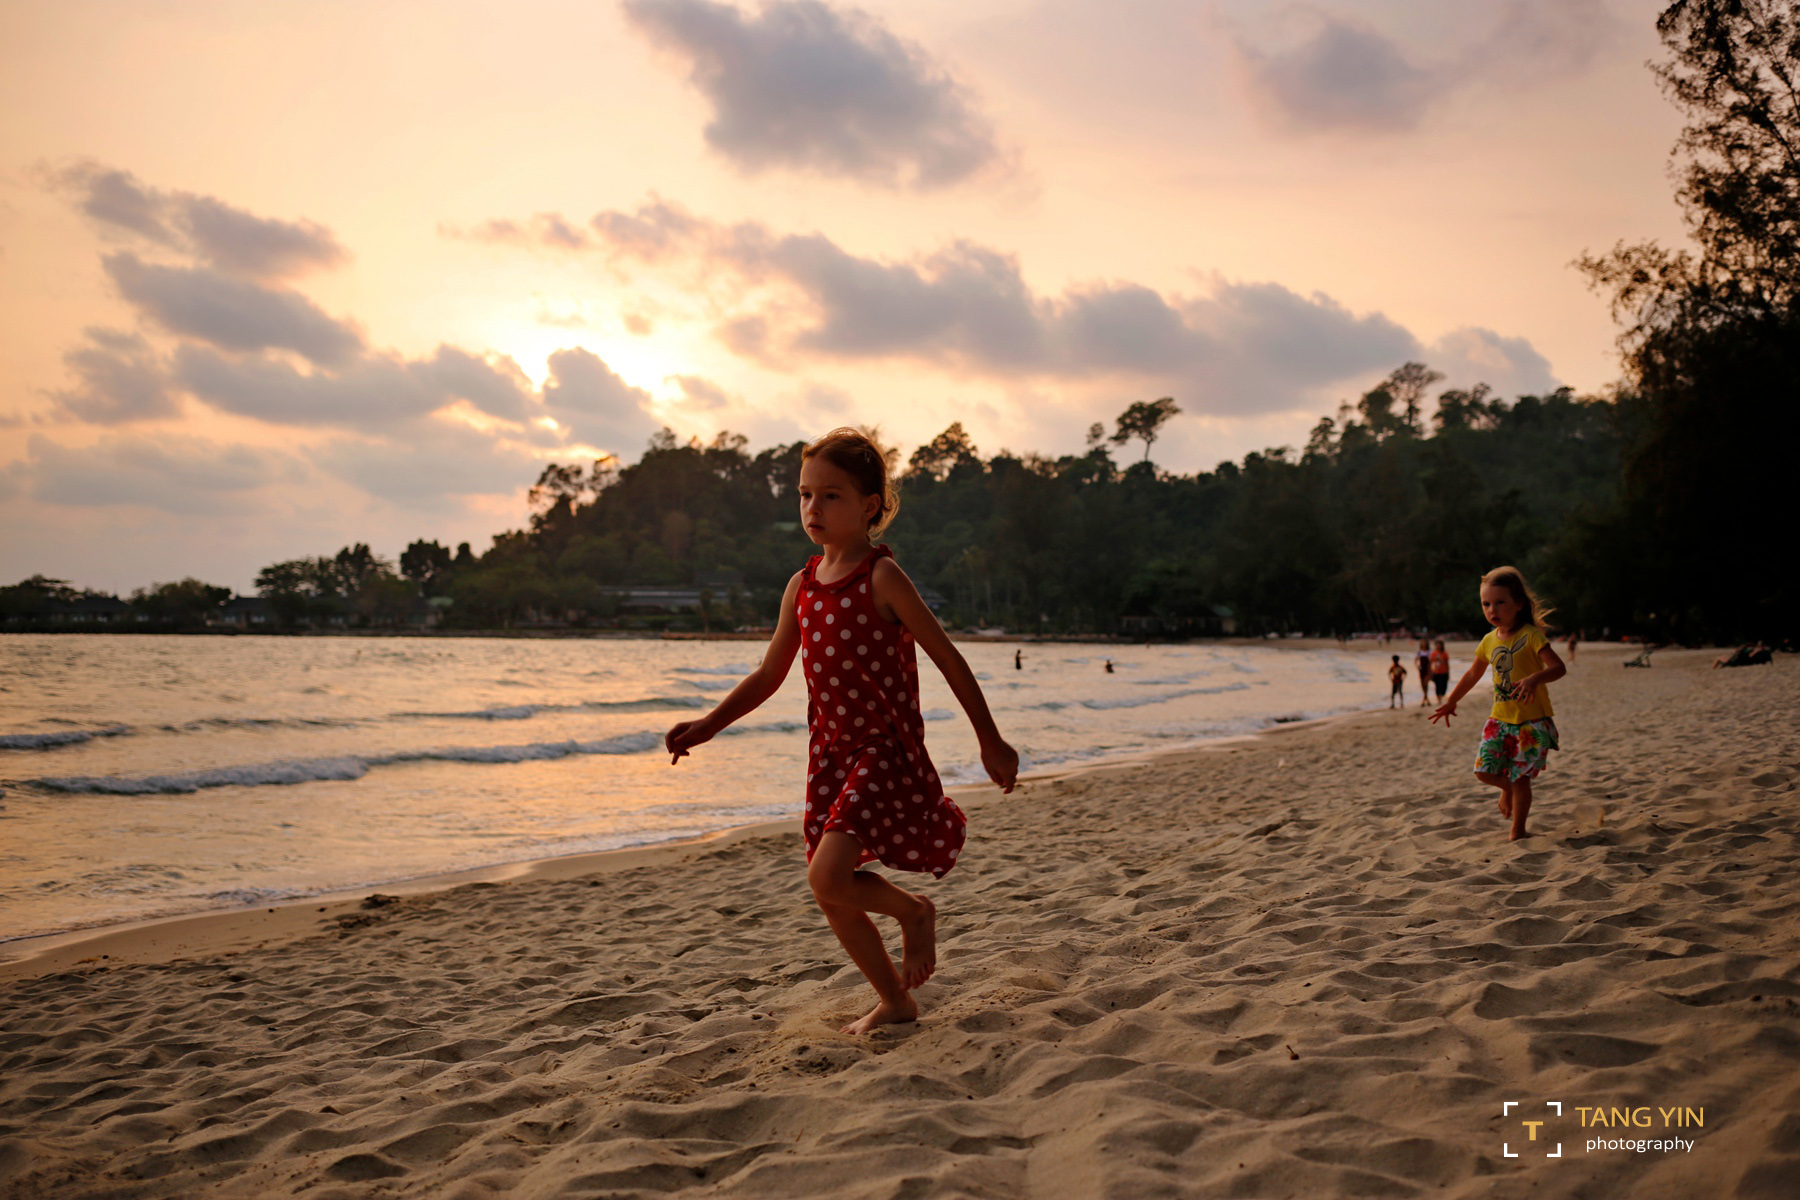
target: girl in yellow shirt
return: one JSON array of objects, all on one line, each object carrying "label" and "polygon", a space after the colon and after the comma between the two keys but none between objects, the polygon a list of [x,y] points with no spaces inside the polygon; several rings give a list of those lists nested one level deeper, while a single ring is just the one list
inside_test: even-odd
[{"label": "girl in yellow shirt", "polygon": [[1546,637],[1546,622],[1552,610],[1531,592],[1518,569],[1505,565],[1489,572],[1481,579],[1480,600],[1484,615],[1493,628],[1479,644],[1471,665],[1445,703],[1432,714],[1430,721],[1444,720],[1447,727],[1460,700],[1477,686],[1491,663],[1493,670],[1493,704],[1478,749],[1475,771],[1477,779],[1500,790],[1499,812],[1511,822],[1511,841],[1528,837],[1527,819],[1533,799],[1532,781],[1547,764],[1547,753],[1559,746],[1547,684],[1566,675],[1566,668]]}]

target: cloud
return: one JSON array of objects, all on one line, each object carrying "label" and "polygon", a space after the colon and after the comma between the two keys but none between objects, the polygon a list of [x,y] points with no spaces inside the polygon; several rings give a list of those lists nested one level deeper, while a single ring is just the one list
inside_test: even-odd
[{"label": "cloud", "polygon": [[212,197],[181,191],[165,191],[145,186],[131,173],[85,161],[52,174],[55,187],[74,195],[82,212],[103,226],[134,233],[160,245],[186,253],[222,271],[245,278],[271,280],[287,278],[312,269],[340,265],[349,255],[328,228],[316,223],[260,217]]},{"label": "cloud", "polygon": [[297,291],[269,288],[204,267],[177,267],[147,263],[127,251],[106,256],[102,263],[122,295],[145,316],[172,333],[235,351],[290,349],[321,365],[345,363],[363,351],[362,334],[351,325],[330,317]]},{"label": "cloud", "polygon": [[524,373],[510,357],[495,355],[484,358],[453,346],[440,345],[431,359],[416,365],[413,370],[448,396],[465,399],[489,415],[522,424],[534,415],[536,398]]},{"label": "cloud", "polygon": [[487,221],[471,229],[464,230],[451,226],[440,226],[440,232],[447,236],[494,243],[525,245],[542,245],[561,250],[584,249],[591,243],[588,235],[580,228],[571,224],[556,213],[541,213],[528,220],[496,219]]},{"label": "cloud", "polygon": [[529,485],[541,469],[542,462],[521,448],[496,441],[493,437],[468,427],[443,420],[425,419],[411,423],[394,436],[378,439],[337,439],[307,452],[310,459],[325,472],[367,492],[405,507],[429,508],[452,496],[515,494]]},{"label": "cloud", "polygon": [[624,0],[625,14],[655,43],[686,61],[690,80],[712,104],[713,116],[704,133],[709,146],[743,171],[754,173],[774,168],[816,172],[886,185],[931,189],[957,184],[998,163],[1002,157],[989,121],[973,107],[962,86],[919,46],[903,41],[865,12],[837,9],[816,0],[773,0],[756,17],[714,0]]},{"label": "cloud", "polygon": [[356,429],[381,428],[431,413],[451,401],[451,394],[432,375],[442,369],[434,365],[424,368],[392,358],[369,357],[338,373],[319,372],[303,373],[289,363],[266,358],[236,359],[223,357],[203,347],[185,344],[176,352],[174,376],[182,387],[215,408],[275,424]]},{"label": "cloud", "polygon": [[1358,15],[1337,15],[1318,6],[1296,10],[1301,36],[1269,49],[1242,30],[1233,35],[1239,72],[1254,110],[1273,126],[1295,132],[1395,133],[1418,128],[1432,110],[1474,86],[1497,86],[1517,90],[1584,71],[1619,25],[1601,0],[1508,0],[1503,4],[1454,7],[1416,1],[1398,6],[1403,17],[1410,9],[1414,25],[1443,27],[1462,38],[1445,48],[1433,43],[1431,55],[1407,50],[1404,38],[1386,35]]},{"label": "cloud", "polygon": [[258,491],[272,484],[292,483],[306,476],[305,466],[287,454],[243,445],[224,445],[203,439],[168,435],[118,435],[85,447],[68,447],[36,434],[29,440],[29,459],[20,472],[32,497],[42,502],[61,506],[94,507],[126,505],[147,507],[182,516],[205,516],[240,511]]},{"label": "cloud", "polygon": [[733,399],[722,387],[702,377],[691,375],[679,375],[670,378],[680,387],[684,406],[691,410],[709,411],[722,409],[733,403]]},{"label": "cloud", "polygon": [[573,439],[619,454],[638,448],[661,424],[647,411],[651,400],[649,393],[626,383],[600,358],[582,347],[557,351],[548,357],[548,375],[541,394],[547,411],[570,430]]},{"label": "cloud", "polygon": [[1439,82],[1432,71],[1413,65],[1394,42],[1366,25],[1321,15],[1313,34],[1298,44],[1274,53],[1239,43],[1251,95],[1265,114],[1290,127],[1300,129],[1402,130],[1416,126],[1437,94]]},{"label": "cloud", "polygon": [[1468,327],[1453,331],[1433,343],[1425,352],[1425,361],[1446,375],[1444,387],[1471,387],[1478,383],[1487,383],[1499,396],[1544,395],[1561,386],[1546,359],[1526,339],[1505,337],[1491,330],[1478,327]]},{"label": "cloud", "polygon": [[[967,242],[906,260],[878,260],[852,254],[821,235],[777,235],[758,223],[725,226],[685,216],[671,223],[661,202],[648,214],[601,214],[592,224],[596,231],[627,230],[618,250],[631,253],[646,245],[655,262],[686,254],[709,279],[728,272],[739,280],[738,308],[717,330],[722,343],[742,355],[777,365],[817,359],[856,360],[901,359],[1008,380],[1117,381],[1174,392],[1188,411],[1222,414],[1285,411],[1317,402],[1314,391],[1367,376],[1419,355],[1419,342],[1410,332],[1379,313],[1357,315],[1323,294],[1303,295],[1278,284],[1217,281],[1204,296],[1172,296],[1133,282],[1094,283],[1046,296],[1030,288],[1015,257]],[[685,232],[647,239],[638,236],[644,228]]]},{"label": "cloud", "polygon": [[178,398],[170,383],[166,365],[140,335],[101,327],[85,330],[85,343],[65,353],[62,360],[77,380],[74,387],[48,393],[64,414],[97,424],[112,424],[173,416],[180,411]]}]

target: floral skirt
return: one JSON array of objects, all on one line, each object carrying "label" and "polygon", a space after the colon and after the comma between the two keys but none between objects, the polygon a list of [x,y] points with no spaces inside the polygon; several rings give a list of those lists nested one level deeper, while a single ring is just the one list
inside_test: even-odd
[{"label": "floral skirt", "polygon": [[1545,768],[1549,751],[1560,748],[1554,719],[1546,717],[1521,724],[1514,724],[1490,718],[1483,729],[1474,769],[1476,773],[1500,775],[1510,780],[1534,778]]}]

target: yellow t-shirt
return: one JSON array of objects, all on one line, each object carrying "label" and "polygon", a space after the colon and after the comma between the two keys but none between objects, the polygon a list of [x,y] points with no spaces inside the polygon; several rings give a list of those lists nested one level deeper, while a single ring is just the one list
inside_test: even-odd
[{"label": "yellow t-shirt", "polygon": [[1526,624],[1504,639],[1498,630],[1490,631],[1479,644],[1475,655],[1491,663],[1494,701],[1491,711],[1492,718],[1515,725],[1551,716],[1553,712],[1546,685],[1537,686],[1530,703],[1522,705],[1512,698],[1514,681],[1522,680],[1543,669],[1542,650],[1549,646],[1549,640],[1536,625]]}]

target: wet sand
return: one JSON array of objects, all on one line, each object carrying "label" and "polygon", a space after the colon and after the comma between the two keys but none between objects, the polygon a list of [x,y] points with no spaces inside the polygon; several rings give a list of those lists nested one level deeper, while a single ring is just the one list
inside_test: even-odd
[{"label": "wet sand", "polygon": [[[0,1192],[10,1197],[653,1197],[1609,1196],[1791,1196],[1800,1171],[1800,687],[1800,664],[1711,672],[1711,652],[1659,653],[1651,671],[1622,671],[1619,652],[1585,647],[1571,677],[1553,688],[1565,744],[1538,788],[1533,839],[1509,845],[1491,793],[1469,777],[1479,707],[1446,733],[1413,708],[1288,730],[1230,746],[1036,782],[1007,798],[973,796],[970,850],[954,873],[926,887],[944,912],[939,976],[919,992],[924,1019],[858,1039],[834,1032],[870,1000],[808,899],[797,835],[785,827],[402,897],[366,909],[354,900],[127,930],[0,968]],[[1582,1126],[1595,1109],[1644,1114],[1652,1126]],[[1691,1143],[1691,1150],[1586,1149],[1618,1138]]]}]

